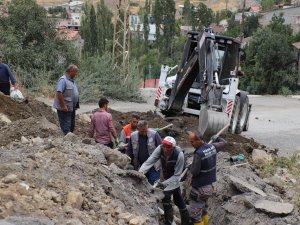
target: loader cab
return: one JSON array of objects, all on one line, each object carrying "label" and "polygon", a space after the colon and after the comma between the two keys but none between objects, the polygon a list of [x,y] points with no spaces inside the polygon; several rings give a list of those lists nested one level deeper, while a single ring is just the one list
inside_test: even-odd
[{"label": "loader cab", "polygon": [[215,39],[216,47],[216,55],[218,67],[219,76],[220,84],[225,85],[229,84],[229,78],[235,77],[236,76],[237,68],[239,64],[239,56],[240,42],[232,38],[223,36],[216,35]]}]

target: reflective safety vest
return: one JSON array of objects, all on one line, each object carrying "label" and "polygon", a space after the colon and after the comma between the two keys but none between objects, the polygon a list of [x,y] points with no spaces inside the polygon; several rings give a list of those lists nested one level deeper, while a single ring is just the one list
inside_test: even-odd
[{"label": "reflective safety vest", "polygon": [[127,124],[127,125],[123,127],[124,133],[125,131],[126,139],[126,143],[128,143],[129,138],[130,140],[131,130],[131,124]]},{"label": "reflective safety vest", "polygon": [[216,182],[216,169],[217,153],[216,149],[214,145],[205,143],[199,148],[194,152],[194,154],[198,154],[201,158],[201,170],[198,176],[193,177],[192,180],[192,186],[195,187],[201,187],[207,185],[209,185],[215,182]]}]

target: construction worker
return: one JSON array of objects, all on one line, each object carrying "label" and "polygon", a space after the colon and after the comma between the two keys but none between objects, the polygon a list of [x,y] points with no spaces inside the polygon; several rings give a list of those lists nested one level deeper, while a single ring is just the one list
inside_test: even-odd
[{"label": "construction worker", "polygon": [[113,148],[114,144],[112,140],[112,136],[113,137],[117,143],[117,140],[118,140],[116,130],[112,121],[112,116],[111,114],[107,112],[109,102],[106,98],[102,97],[100,99],[98,103],[99,107],[99,110],[92,115],[91,120],[89,136],[93,138],[95,133],[95,141],[108,147]]},{"label": "construction worker", "polygon": [[120,134],[119,141],[119,148],[121,152],[125,153],[126,146],[125,148],[125,146],[128,142],[130,138],[131,133],[137,130],[137,125],[140,118],[139,115],[135,114],[132,114],[131,117],[130,123],[123,127],[123,128]]},{"label": "construction worker", "polygon": [[175,204],[179,209],[181,217],[181,225],[190,225],[189,213],[186,207],[186,205],[181,194],[180,183],[180,176],[183,170],[184,166],[184,155],[182,149],[178,146],[176,146],[176,142],[173,137],[167,136],[162,142],[162,144],[157,147],[149,158],[143,164],[139,170],[139,172],[146,174],[153,165],[160,160],[162,165],[162,172],[164,180],[163,182],[159,182],[159,186],[164,188],[175,183],[174,189],[172,190],[164,191],[164,197],[162,200],[164,212],[165,225],[171,225],[173,221],[173,209],[171,201],[172,194],[173,196],[173,200]]},{"label": "construction worker", "polygon": [[79,107],[79,92],[76,83],[74,79],[77,74],[79,70],[77,66],[71,63],[67,69],[65,74],[59,79],[56,89],[56,95],[55,93],[54,103],[53,107],[57,110],[58,117],[61,129],[65,135],[69,132],[73,132],[75,127],[75,112]]},{"label": "construction worker", "polygon": [[[133,166],[135,170],[138,170],[140,167],[149,157],[154,151],[162,142],[158,132],[148,128],[148,123],[144,120],[140,120],[137,125],[137,131],[133,132],[130,137],[128,144],[128,148],[126,154],[131,157]],[[160,178],[160,162],[156,162],[154,166],[149,169],[149,171],[145,174],[150,184],[153,185],[155,181]]]},{"label": "construction worker", "polygon": [[15,76],[13,74],[10,69],[8,65],[3,63],[2,60],[4,56],[0,51],[0,92],[1,92],[6,95],[10,95],[10,84],[11,82],[13,86],[16,90],[17,89],[17,85]]},{"label": "construction worker", "polygon": [[189,141],[195,149],[193,157],[193,161],[190,166],[190,171],[192,175],[192,182],[191,180],[192,189],[190,193],[190,214],[192,222],[196,225],[208,225],[208,209],[207,202],[208,198],[214,194],[215,190],[213,184],[216,180],[216,157],[217,152],[224,148],[226,144],[225,140],[217,136],[213,136],[212,141],[213,139],[213,144],[208,144],[204,141],[201,133],[197,131],[189,132]]}]

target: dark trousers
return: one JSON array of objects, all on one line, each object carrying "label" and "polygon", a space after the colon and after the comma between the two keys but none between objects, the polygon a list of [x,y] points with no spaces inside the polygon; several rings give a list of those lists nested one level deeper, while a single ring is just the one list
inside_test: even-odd
[{"label": "dark trousers", "polygon": [[66,112],[60,111],[62,110],[57,110],[58,117],[60,125],[60,126],[62,130],[65,135],[70,132],[73,132],[75,127],[75,110]]},{"label": "dark trousers", "polygon": [[0,92],[1,92],[6,95],[10,95],[10,83],[8,82],[0,81]]},{"label": "dark trousers", "polygon": [[181,192],[180,187],[179,187],[175,189],[170,191],[164,191],[164,198],[162,200],[163,205],[164,209],[164,210],[168,210],[172,209],[172,205],[171,200],[172,195],[173,195],[173,199],[174,203],[179,209],[180,210],[182,210],[186,209],[186,205],[181,194]]},{"label": "dark trousers", "polygon": [[113,142],[111,142],[107,144],[103,144],[106,146],[112,149],[113,149],[113,144],[114,146]]}]

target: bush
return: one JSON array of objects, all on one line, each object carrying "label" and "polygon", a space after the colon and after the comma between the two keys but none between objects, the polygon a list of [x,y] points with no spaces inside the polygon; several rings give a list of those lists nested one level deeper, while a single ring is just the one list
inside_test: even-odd
[{"label": "bush", "polygon": [[298,176],[300,171],[299,156],[300,155],[295,154],[290,157],[274,157],[273,160],[266,165],[263,170],[263,175],[266,177],[274,176],[278,168],[284,168],[288,169],[291,174],[296,175]]},{"label": "bush", "polygon": [[289,87],[284,86],[279,90],[279,94],[282,95],[286,96],[294,94],[293,93],[293,91],[288,88]]},{"label": "bush", "polygon": [[123,76],[117,69],[113,69],[111,58],[110,54],[107,53],[100,57],[89,57],[82,60],[79,68],[80,70],[77,79],[77,83],[80,89],[80,98],[82,102],[93,102],[98,101],[100,96],[106,96],[106,97],[120,100],[135,101],[142,101],[139,89],[139,86],[141,82],[141,79],[138,75],[138,69],[134,66],[138,63],[132,63],[128,78],[125,80]]}]

